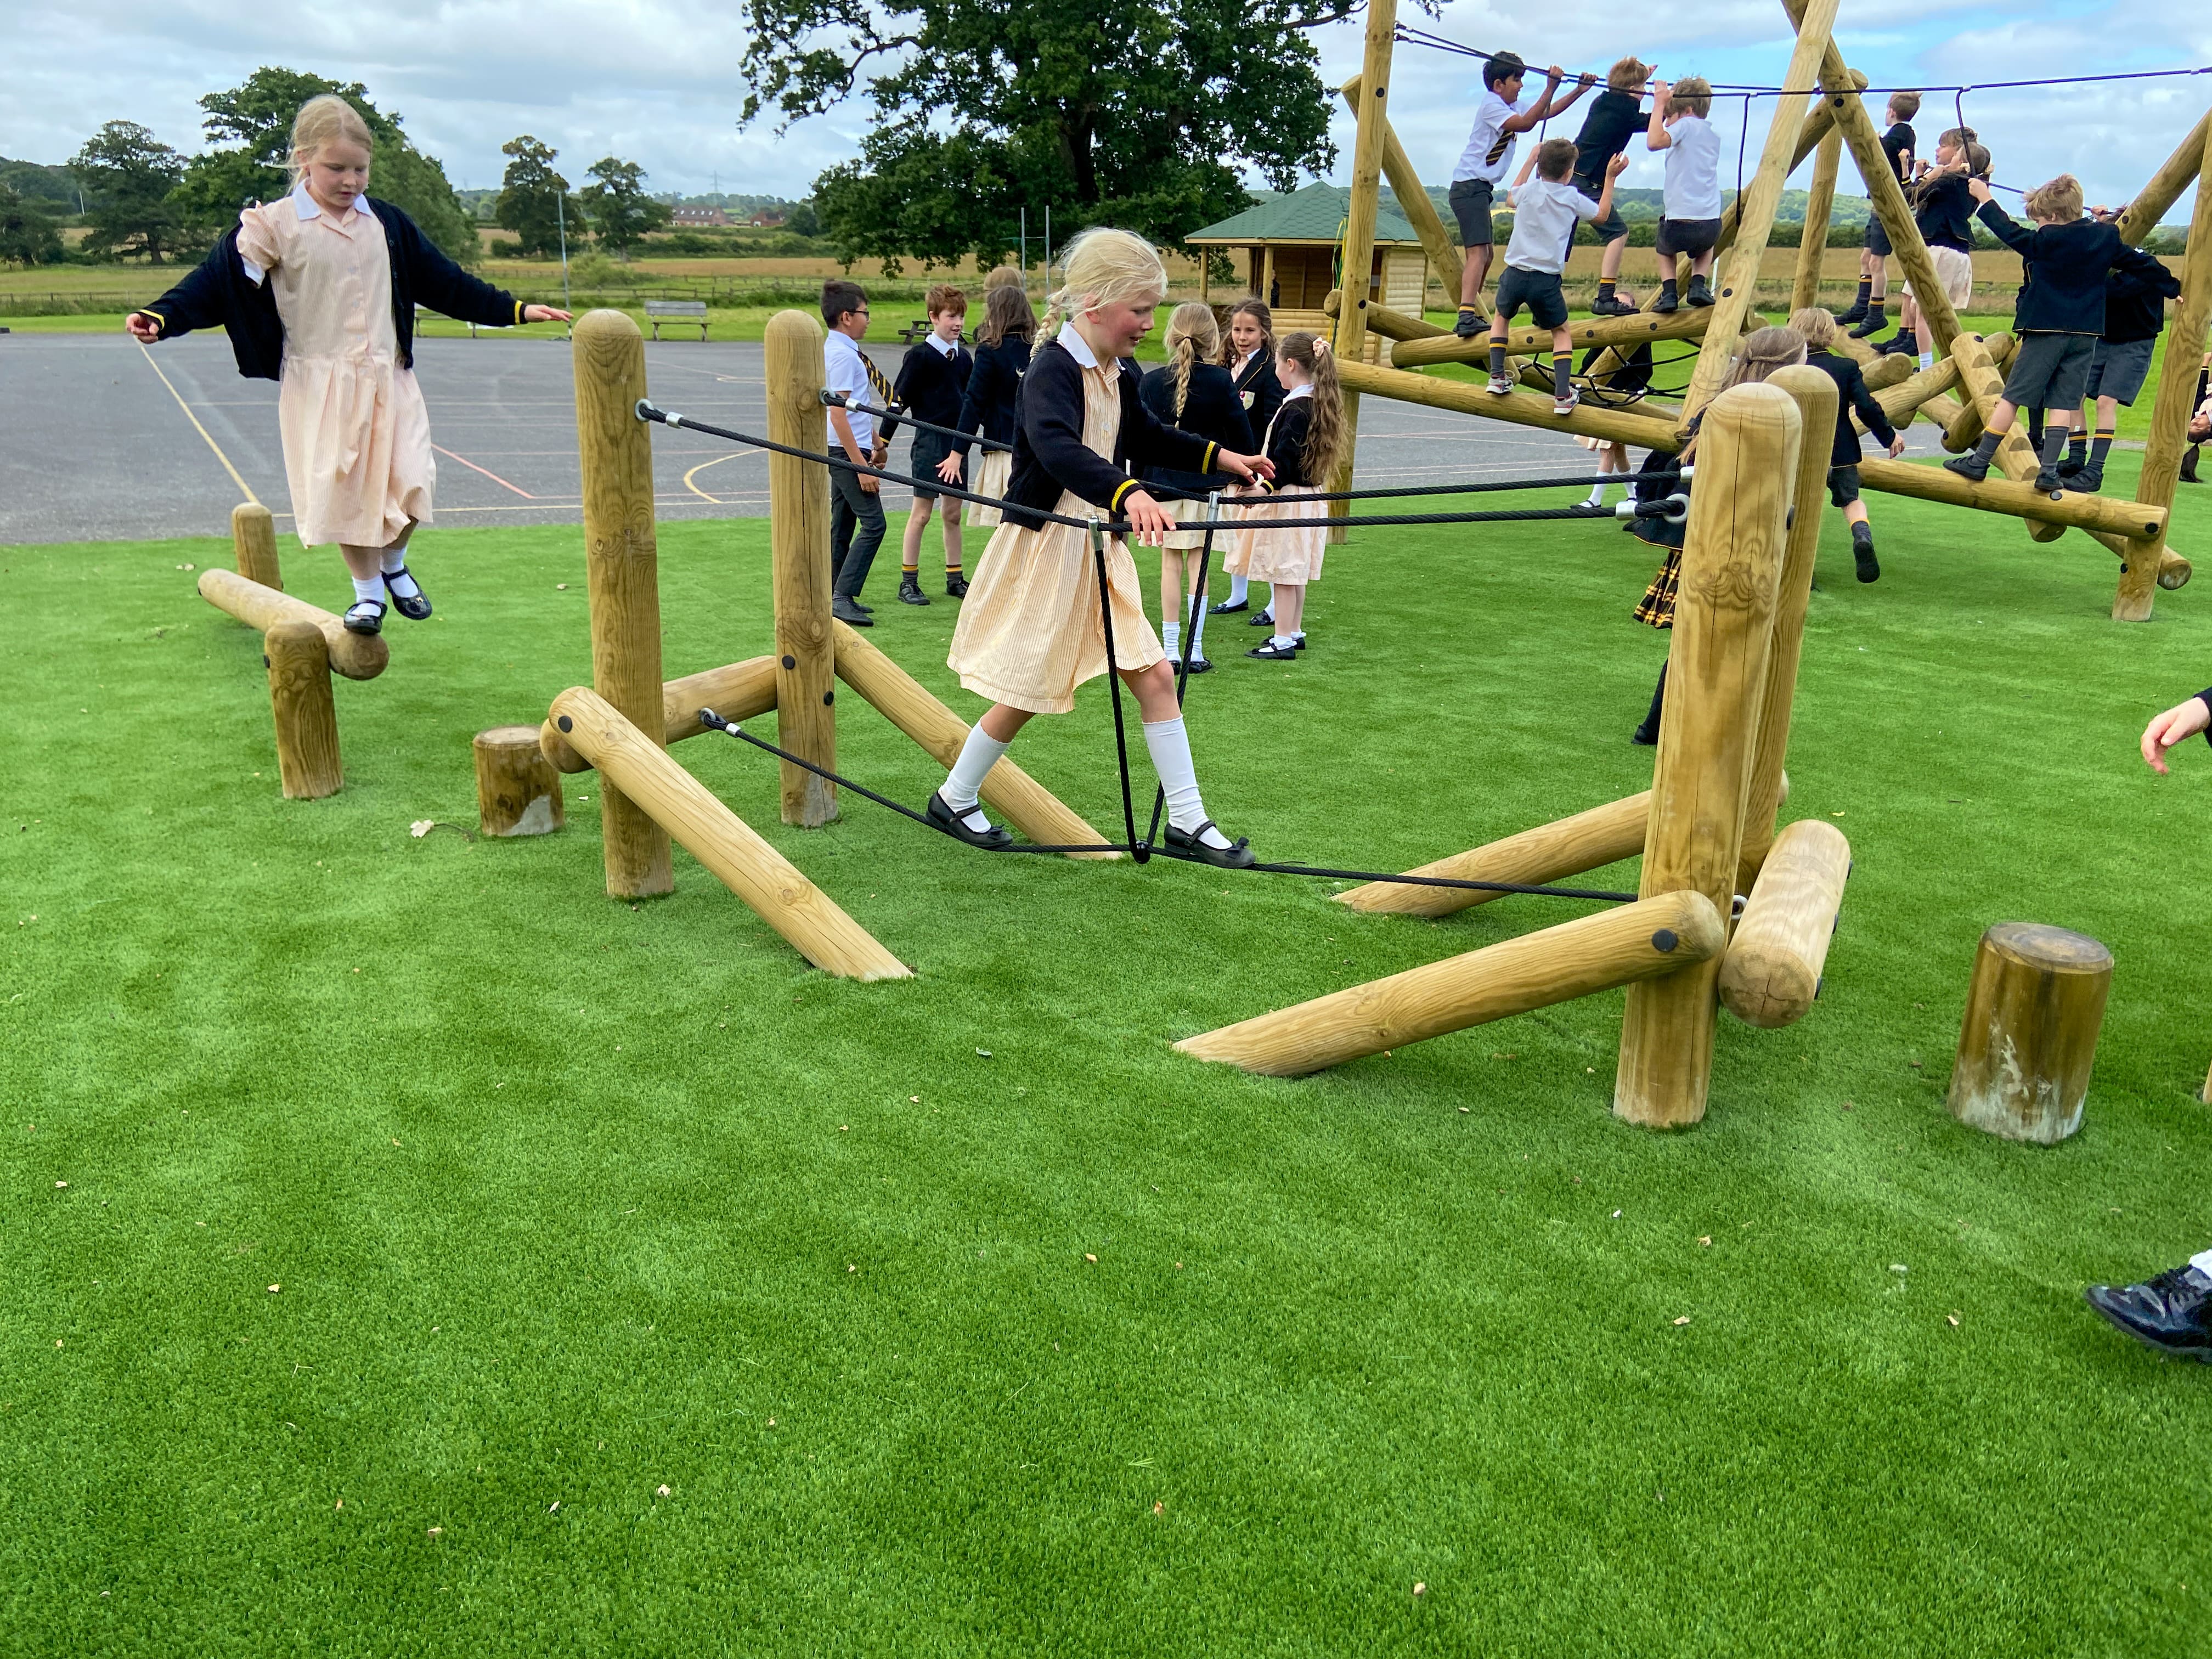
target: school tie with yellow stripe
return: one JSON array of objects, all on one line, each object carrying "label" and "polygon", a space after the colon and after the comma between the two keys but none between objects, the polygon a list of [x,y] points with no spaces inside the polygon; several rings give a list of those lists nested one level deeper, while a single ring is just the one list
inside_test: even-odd
[{"label": "school tie with yellow stripe", "polygon": [[858,352],[868,377],[878,405],[887,408],[894,406],[894,388],[864,352]]}]

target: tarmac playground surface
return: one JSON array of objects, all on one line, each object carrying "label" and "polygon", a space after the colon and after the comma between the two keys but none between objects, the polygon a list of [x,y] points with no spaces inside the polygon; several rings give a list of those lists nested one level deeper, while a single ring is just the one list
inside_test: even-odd
[{"label": "tarmac playground surface", "polygon": [[[281,535],[292,529],[276,418],[276,383],[240,377],[225,336],[206,331],[147,350],[123,335],[20,334],[0,338],[0,544],[138,539],[225,533],[231,508],[247,495],[270,507]],[[418,339],[416,366],[437,448],[436,527],[575,523],[581,513],[571,362],[565,342],[550,331],[530,335]],[[1593,458],[1567,436],[1371,397],[1363,403],[1357,484],[1367,486],[1529,476],[1589,476]],[[744,431],[765,434],[763,347],[757,343],[664,341],[646,344],[650,393],[662,406]],[[767,454],[696,433],[663,428],[653,432],[658,516],[666,520],[766,514]],[[902,348],[872,344],[869,355],[894,379]],[[884,501],[896,513],[909,505],[906,489],[887,484]],[[1913,436],[1912,451],[1934,453],[1934,431],[1924,425]],[[895,443],[892,470],[907,466],[904,439]]]}]

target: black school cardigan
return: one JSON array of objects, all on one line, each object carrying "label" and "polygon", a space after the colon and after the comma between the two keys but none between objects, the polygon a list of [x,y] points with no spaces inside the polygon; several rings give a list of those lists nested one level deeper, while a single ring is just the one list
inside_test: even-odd
[{"label": "black school cardigan", "polygon": [[[164,340],[207,327],[222,326],[228,333],[240,374],[247,378],[281,380],[284,337],[270,283],[254,283],[246,275],[237,246],[238,227],[234,223],[201,264],[167,293],[137,313],[155,318]],[[428,240],[404,212],[387,202],[364,198],[385,233],[391,274],[392,313],[400,367],[410,368],[416,305],[419,302],[454,319],[491,327],[515,326],[523,321],[524,302],[467,273]]]},{"label": "black school cardigan", "polygon": [[[1228,369],[1214,364],[1195,363],[1192,368],[1184,407],[1179,415],[1175,408],[1176,374],[1170,366],[1146,373],[1140,385],[1140,397],[1147,410],[1164,423],[1212,441],[1221,448],[1237,453],[1250,453],[1255,447],[1250,426]],[[1194,472],[1154,463],[1145,467],[1143,476],[1152,492],[1164,500],[1180,498],[1201,500],[1211,491],[1227,489],[1237,480],[1222,472]]]},{"label": "black school cardigan", "polygon": [[2088,219],[2029,228],[2020,225],[1993,201],[1981,204],[1977,216],[1995,234],[2021,254],[2028,279],[2020,295],[2014,325],[2018,332],[2058,332],[2101,336],[2106,329],[2106,273],[2116,269],[2152,283],[2172,283],[2171,293],[2179,294],[2179,284],[2156,258],[2124,244],[2115,226]]},{"label": "black school cardigan", "polygon": [[[973,368],[973,357],[967,349],[956,343],[953,353],[945,355],[924,340],[908,348],[894,382],[894,404],[917,419],[948,428],[956,425],[961,410],[963,392]],[[879,429],[881,440],[887,444],[900,423],[895,416],[882,420]],[[935,436],[917,431],[918,439]]]},{"label": "black school cardigan", "polygon": [[1272,354],[1264,349],[1254,354],[1251,362],[1240,370],[1233,370],[1235,390],[1241,395],[1250,392],[1254,398],[1246,412],[1253,432],[1263,433],[1285,399],[1285,391],[1275,373]]},{"label": "black school cardigan", "polygon": [[[1006,445],[1013,442],[1018,423],[1018,403],[1022,378],[1031,358],[1032,341],[1025,337],[1008,336],[996,344],[979,343],[973,355],[973,362],[957,418],[951,423],[965,433],[975,434],[980,425],[981,436]],[[965,461],[972,444],[956,441],[954,449]]]},{"label": "black school cardigan", "polygon": [[1044,527],[1040,514],[1053,509],[1064,491],[1114,513],[1140,484],[1131,471],[1156,464],[1206,472],[1220,446],[1212,441],[1160,423],[1142,404],[1139,372],[1126,360],[1116,364],[1121,410],[1112,455],[1103,459],[1084,442],[1084,368],[1056,339],[1037,347],[1022,381],[1005,518],[1024,530]]},{"label": "black school cardigan", "polygon": [[1817,349],[1808,353],[1807,363],[1825,372],[1835,383],[1838,395],[1838,406],[1830,466],[1856,465],[1863,459],[1860,436],[1851,422],[1854,410],[1872,434],[1886,447],[1893,441],[1896,435],[1893,422],[1867,386],[1859,364],[1849,357]]},{"label": "black school cardigan", "polygon": [[2112,344],[2155,339],[2165,327],[2165,301],[2179,295],[2179,283],[2160,262],[2153,261],[2159,265],[2159,278],[2136,270],[2113,270],[2106,277],[2106,326],[2101,338]]},{"label": "black school cardigan", "polygon": [[1286,397],[1273,420],[1266,439],[1266,454],[1275,468],[1271,487],[1279,489],[1287,487],[1326,487],[1326,481],[1311,477],[1305,460],[1306,441],[1311,422],[1312,402],[1310,396],[1293,398]]}]

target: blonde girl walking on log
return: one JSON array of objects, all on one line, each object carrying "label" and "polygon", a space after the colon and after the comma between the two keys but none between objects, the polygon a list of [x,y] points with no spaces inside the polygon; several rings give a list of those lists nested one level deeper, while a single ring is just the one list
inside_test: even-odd
[{"label": "blonde girl walking on log", "polygon": [[374,137],[361,115],[340,96],[324,94],[303,104],[293,125],[290,166],[295,185],[283,200],[246,209],[204,263],[174,289],[126,319],[127,331],[143,344],[217,325],[228,331],[241,375],[280,380],[278,419],[296,534],[305,547],[338,544],[356,593],[343,620],[350,632],[377,635],[390,605],[412,621],[428,617],[432,605],[406,565],[407,540],[416,526],[430,522],[435,471],[425,404],[411,369],[416,304],[490,327],[568,319],[568,312],[525,303],[465,272],[437,249],[399,209],[367,195]]},{"label": "blonde girl walking on log", "polygon": [[1305,588],[1320,579],[1328,533],[1325,527],[1283,528],[1270,521],[1326,517],[1329,504],[1317,498],[1341,455],[1345,434],[1344,410],[1334,359],[1326,341],[1302,330],[1285,335],[1278,345],[1276,371],[1285,396],[1267,428],[1262,451],[1273,467],[1273,493],[1267,503],[1242,510],[1224,567],[1234,574],[1271,582],[1273,630],[1269,641],[1245,654],[1261,660],[1293,661],[1307,641],[1303,624]]},{"label": "blonde girl walking on log", "polygon": [[[1212,361],[1220,353],[1220,332],[1210,305],[1188,301],[1172,312],[1164,338],[1169,364],[1146,375],[1139,391],[1145,407],[1162,422],[1212,441],[1224,449],[1239,453],[1254,448],[1253,432],[1229,369]],[[1183,660],[1182,632],[1185,617],[1182,596],[1186,580],[1194,586],[1206,532],[1185,530],[1169,532],[1163,544],[1161,574],[1162,639],[1171,663]],[[1208,495],[1234,482],[1223,472],[1201,473],[1156,464],[1146,467],[1145,478],[1170,516],[1187,522],[1205,517]],[[1206,611],[1198,611],[1188,645],[1188,672],[1209,672],[1212,665],[1203,655],[1203,636]]]},{"label": "blonde girl walking on log", "polygon": [[1163,425],[1145,409],[1131,353],[1150,329],[1168,283],[1152,246],[1127,231],[1097,227],[1066,246],[1063,288],[1053,294],[1024,382],[1005,513],[962,611],[947,661],[966,688],[992,700],[927,810],[929,819],[970,845],[998,850],[1012,841],[979,809],[985,776],[1033,714],[1071,712],[1077,686],[1111,669],[1133,690],[1142,712],[1144,738],[1165,796],[1168,848],[1227,868],[1255,862],[1247,841],[1225,837],[1205,813],[1172,672],[1143,611],[1137,570],[1125,544],[1115,537],[1105,553],[1115,658],[1109,663],[1095,558],[1085,528],[1045,522],[1040,512],[1086,520],[1113,514],[1126,519],[1142,544],[1158,547],[1174,521],[1132,473],[1154,463],[1252,480],[1271,473],[1267,462]]}]

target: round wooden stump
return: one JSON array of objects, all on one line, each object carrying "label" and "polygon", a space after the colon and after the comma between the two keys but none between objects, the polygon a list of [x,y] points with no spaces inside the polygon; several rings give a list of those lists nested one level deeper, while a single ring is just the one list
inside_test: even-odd
[{"label": "round wooden stump", "polygon": [[1958,1120],[2002,1137],[2052,1145],[2079,1129],[2113,967],[2112,955],[2098,940],[2069,930],[2039,924],[2000,923],[1987,929],[1978,949],[1949,1093],[1949,1109]]},{"label": "round wooden stump", "polygon": [[240,575],[280,592],[283,589],[281,567],[270,510],[258,503],[241,503],[232,511],[232,525],[237,570]]},{"label": "round wooden stump", "polygon": [[563,827],[565,817],[558,775],[541,749],[539,728],[530,726],[509,726],[483,731],[472,739],[479,800],[481,833],[489,838],[545,835]]},{"label": "round wooden stump", "polygon": [[286,799],[315,799],[336,793],[343,781],[327,641],[314,622],[294,619],[279,622],[264,634],[264,660],[268,670],[283,792]]}]

